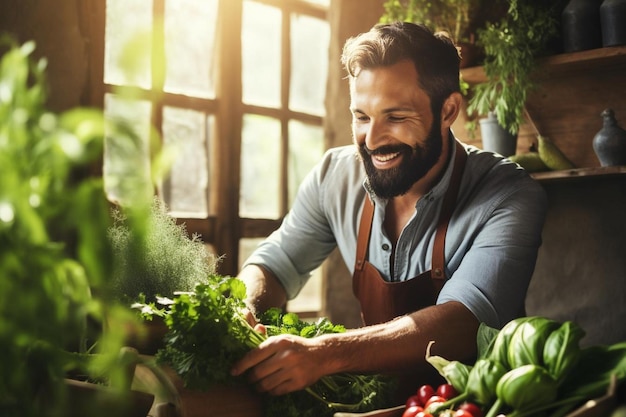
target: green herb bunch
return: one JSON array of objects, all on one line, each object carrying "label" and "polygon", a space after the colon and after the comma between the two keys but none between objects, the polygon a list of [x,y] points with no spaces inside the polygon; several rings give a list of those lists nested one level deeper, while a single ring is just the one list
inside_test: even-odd
[{"label": "green herb bunch", "polygon": [[[233,364],[251,350],[273,335],[288,333],[308,337],[315,337],[322,334],[344,332],[345,328],[339,325],[334,325],[325,318],[314,323],[303,322],[293,313],[284,314],[278,310],[272,309],[262,315],[261,322],[267,327],[267,334],[259,333],[251,327],[244,316],[246,291],[244,283],[238,279],[214,274],[209,276],[206,283],[196,285],[194,291],[175,293],[173,299],[158,297],[156,303],[135,303],[134,307],[140,309],[145,318],[162,316],[169,330],[165,338],[165,347],[157,352],[157,361],[171,366],[181,377],[188,388],[203,390],[218,384],[240,384],[246,382],[240,377],[233,377],[230,373]],[[390,405],[389,401],[394,385],[388,378],[377,375],[336,374],[321,378],[318,382],[304,390],[278,397],[266,396],[264,400],[266,416],[297,417],[329,417],[338,411],[363,412]]]},{"label": "green herb bunch", "polygon": [[139,219],[144,223],[146,231],[141,235],[132,232],[132,224],[137,222],[132,216],[132,212],[128,213],[119,208],[113,210],[114,225],[107,231],[114,252],[113,290],[116,297],[123,300],[135,300],[142,293],[146,301],[155,301],[157,295],[165,295],[172,294],[176,291],[192,291],[197,283],[202,283],[209,274],[214,273],[217,260],[208,252],[199,236],[194,234],[189,238],[184,224],[177,224],[175,219],[168,214],[166,205],[160,198],[155,197],[145,219]]},{"label": "green herb bunch", "polygon": [[[292,393],[279,397],[268,396],[264,398],[266,414],[269,417],[274,416],[331,417],[335,411],[365,412],[390,406],[391,395],[395,387],[395,382],[392,378],[379,375],[336,374],[329,377],[325,377],[305,390]],[[307,338],[311,338],[330,333],[342,333],[346,331],[345,326],[334,324],[326,318],[320,318],[313,323],[301,320],[296,313],[284,313],[280,309],[272,308],[261,315],[260,320],[266,328],[268,336],[283,334],[292,334]]]}]

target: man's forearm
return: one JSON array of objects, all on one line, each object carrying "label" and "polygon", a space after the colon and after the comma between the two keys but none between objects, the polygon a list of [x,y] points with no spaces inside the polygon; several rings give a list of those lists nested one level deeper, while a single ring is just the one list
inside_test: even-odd
[{"label": "man's forearm", "polygon": [[262,313],[272,307],[280,307],[284,306],[287,300],[285,291],[283,287],[276,277],[269,271],[257,265],[248,265],[239,273],[238,278],[242,280],[246,285],[247,295],[246,303],[253,314],[257,315]]},{"label": "man's forearm", "polygon": [[456,302],[451,302],[441,305],[430,307],[409,315],[400,317],[387,323],[351,330],[345,333],[326,336],[324,343],[328,348],[323,350],[332,372],[405,372],[410,369],[431,366],[425,363],[425,352],[430,341],[435,341],[430,354],[458,360],[470,359],[476,354],[476,334],[479,322],[474,315],[461,304]]}]

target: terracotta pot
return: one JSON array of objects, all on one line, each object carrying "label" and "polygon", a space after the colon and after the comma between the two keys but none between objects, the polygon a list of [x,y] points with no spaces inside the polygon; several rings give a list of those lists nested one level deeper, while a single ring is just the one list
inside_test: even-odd
[{"label": "terracotta pot", "polygon": [[154,395],[143,392],[133,390],[125,391],[115,390],[106,386],[92,383],[69,379],[65,379],[65,383],[67,388],[67,408],[62,414],[67,417],[104,416],[129,417],[146,417],[154,402]]},{"label": "terracotta pot", "polygon": [[263,417],[263,405],[261,395],[256,392],[249,386],[240,385],[234,386],[215,386],[205,391],[195,390],[186,388],[182,379],[177,373],[167,366],[161,366],[156,373],[154,369],[138,364],[135,373],[135,384],[143,390],[155,393],[156,399],[150,414],[156,417],[203,417],[208,416],[231,417]]}]

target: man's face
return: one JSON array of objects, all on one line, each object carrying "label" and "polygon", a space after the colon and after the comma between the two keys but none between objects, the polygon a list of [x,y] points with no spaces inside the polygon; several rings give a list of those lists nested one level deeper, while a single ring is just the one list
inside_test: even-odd
[{"label": "man's face", "polygon": [[439,114],[433,117],[428,96],[418,85],[417,73],[412,62],[404,61],[390,66],[361,71],[350,84],[353,137],[366,171],[370,185],[378,197],[389,198],[404,194],[434,166],[441,154],[442,146],[442,136]]}]

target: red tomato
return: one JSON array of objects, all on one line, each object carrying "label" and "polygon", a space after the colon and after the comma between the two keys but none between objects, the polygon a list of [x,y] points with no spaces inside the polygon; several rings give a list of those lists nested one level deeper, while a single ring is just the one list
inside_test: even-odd
[{"label": "red tomato", "polygon": [[430,397],[430,398],[426,403],[424,406],[424,409],[427,410],[431,405],[445,402],[446,400],[444,397],[436,395],[434,395]]},{"label": "red tomato", "polygon": [[420,399],[417,395],[413,395],[408,398],[405,404],[406,409],[407,408],[413,406],[420,406],[420,409],[423,405],[423,404]]},{"label": "red tomato", "polygon": [[481,408],[477,405],[473,403],[469,402],[465,402],[459,406],[459,410],[463,410],[469,412],[471,415],[471,417],[483,417],[483,413]]},{"label": "red tomato", "polygon": [[450,399],[457,396],[459,394],[458,393],[454,387],[450,384],[446,383],[439,386],[435,394],[439,396],[443,397],[446,399]]},{"label": "red tomato", "polygon": [[429,399],[435,394],[435,391],[431,385],[423,385],[417,389],[417,395],[421,403],[420,405],[424,406]]},{"label": "red tomato", "polygon": [[469,411],[461,409],[455,410],[454,417],[474,417]]},{"label": "red tomato", "polygon": [[419,406],[412,406],[405,408],[404,412],[401,417],[416,417],[419,413],[423,411],[423,408]]}]

